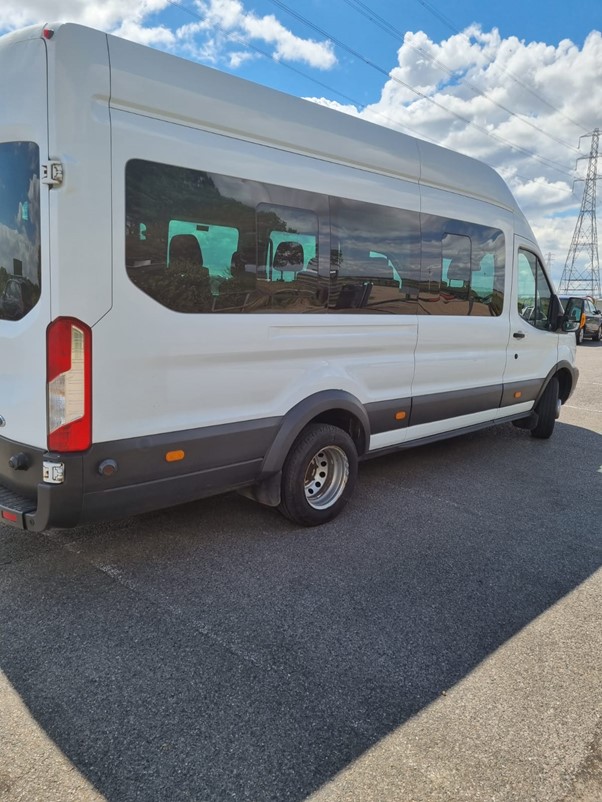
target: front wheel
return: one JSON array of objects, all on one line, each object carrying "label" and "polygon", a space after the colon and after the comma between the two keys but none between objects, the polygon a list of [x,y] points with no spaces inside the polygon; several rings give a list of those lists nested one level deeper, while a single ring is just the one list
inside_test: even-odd
[{"label": "front wheel", "polygon": [[315,526],[331,520],[340,513],[352,494],[357,475],[358,455],[352,438],[343,430],[328,424],[310,424],[303,430],[294,443],[284,463],[282,475],[280,511],[289,519],[302,526]]},{"label": "front wheel", "polygon": [[580,328],[575,332],[576,342],[577,345],[581,345],[583,341],[583,328]]},{"label": "front wheel", "polygon": [[602,330],[602,325],[598,328],[597,332],[592,335],[592,340],[595,341],[599,342],[601,340]]},{"label": "front wheel", "polygon": [[538,423],[531,431],[531,436],[541,439],[546,439],[550,437],[553,431],[556,419],[558,418],[561,403],[559,397],[559,383],[558,379],[555,375],[548,384],[535,409],[538,416]]}]

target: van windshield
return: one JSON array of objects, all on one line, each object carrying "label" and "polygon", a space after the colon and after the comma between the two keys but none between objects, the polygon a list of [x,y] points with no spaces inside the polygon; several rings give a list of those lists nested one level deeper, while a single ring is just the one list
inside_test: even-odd
[{"label": "van windshield", "polygon": [[18,320],[24,317],[36,304],[40,296],[40,196],[39,149],[36,144],[29,142],[0,143],[0,320]]}]

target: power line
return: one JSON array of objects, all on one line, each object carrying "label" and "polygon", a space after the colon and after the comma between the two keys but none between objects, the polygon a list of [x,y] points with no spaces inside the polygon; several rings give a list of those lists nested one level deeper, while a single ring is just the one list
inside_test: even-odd
[{"label": "power line", "polygon": [[[363,107],[362,103],[303,71],[291,65],[277,60],[278,65],[284,67],[321,87],[331,93],[333,93],[346,100],[359,109]],[[235,34],[228,31],[218,23],[214,24],[228,40],[240,44],[253,50],[270,61],[274,61],[271,55],[250,42],[242,40]],[[205,21],[205,17],[176,0],[168,0],[169,4],[179,9],[201,21]],[[398,128],[400,123],[382,112],[374,111],[373,113],[388,123],[393,127]],[[437,144],[434,140],[408,125],[404,121],[403,128],[432,143]]]},{"label": "power line", "polygon": [[[542,103],[547,106],[568,121],[583,131],[587,131],[587,127],[565,114],[536,92],[519,78],[508,70],[496,64],[494,66],[522,87]],[[449,19],[432,4],[424,0],[416,0],[428,11],[456,34],[464,37],[470,43],[469,39],[464,32],[459,30]],[[493,65],[493,60],[488,63]]]},{"label": "power line", "polygon": [[[474,127],[491,137],[560,173],[572,178],[571,174],[560,168],[560,163],[539,156],[517,145],[450,110],[397,78],[390,76],[385,70],[353,50],[346,45],[319,28],[303,17],[276,0],[271,0],[340,47],[371,66],[388,78],[390,77],[419,96],[437,106],[447,113]],[[278,64],[348,101],[355,107],[362,108],[363,104],[325,83],[289,64],[278,60]],[[270,54],[249,42],[242,40],[222,27],[218,22],[214,24],[224,35],[228,39],[251,49],[269,60],[273,60]],[[434,144],[439,144],[430,137],[406,124],[393,119],[381,112],[373,111],[375,115],[397,128],[401,126],[405,129]],[[205,17],[176,0],[168,0],[169,4],[204,22]]]},{"label": "power line", "polygon": [[414,94],[426,100],[461,121],[497,141],[531,158],[564,175],[572,177],[570,173],[566,171],[561,163],[540,156],[508,140],[504,137],[491,131],[450,109],[426,94],[416,89],[396,76],[392,75],[386,70],[373,62],[368,58],[336,37],[333,36],[317,25],[279,0],[269,0],[275,5],[279,7],[320,34],[357,59],[365,63],[387,78],[403,86]]},{"label": "power line", "polygon": [[[282,62],[278,62],[282,66],[324,88],[331,92],[333,92],[354,105],[362,105],[345,94],[297,68],[289,64]],[[214,24],[228,39],[251,49],[270,60],[273,60],[269,53],[267,53],[250,42],[242,40],[234,34],[229,32],[218,23]],[[196,18],[201,21],[205,21],[205,17],[176,0],[168,0],[169,4]]]},{"label": "power line", "polygon": [[[572,144],[562,141],[531,121],[516,113],[503,104],[497,101],[465,77],[462,84],[468,87],[471,91],[487,100],[491,103],[526,125],[564,147],[569,148],[578,152],[577,148]],[[359,0],[342,0],[348,5],[367,18],[382,30],[387,33],[397,41],[404,39],[404,34],[398,29]],[[455,75],[455,71],[423,49],[409,43],[404,43],[404,47],[408,47],[418,53],[437,67],[452,77]]]}]

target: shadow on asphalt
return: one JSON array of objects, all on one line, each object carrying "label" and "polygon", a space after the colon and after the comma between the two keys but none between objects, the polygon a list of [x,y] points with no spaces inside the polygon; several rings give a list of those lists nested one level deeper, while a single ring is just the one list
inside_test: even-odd
[{"label": "shadow on asphalt", "polygon": [[161,800],[299,802],[460,679],[517,632],[591,575],[601,565],[600,514],[592,515],[600,493],[602,436],[560,422],[551,441],[538,441],[508,425],[363,464],[355,497],[343,517],[321,529],[303,530],[233,494],[113,524],[35,536],[0,531],[1,667],[40,725],[73,763],[110,802]]}]

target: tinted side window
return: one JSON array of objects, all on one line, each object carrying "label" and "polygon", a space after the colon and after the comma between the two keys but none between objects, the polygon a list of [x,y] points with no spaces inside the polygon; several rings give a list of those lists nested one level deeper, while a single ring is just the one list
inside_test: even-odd
[{"label": "tinted side window", "polygon": [[126,166],[126,268],[131,281],[153,299],[176,312],[363,312],[375,314],[439,314],[495,316],[502,312],[504,292],[504,235],[498,229],[410,211],[180,167],[133,159]]},{"label": "tinted side window", "polygon": [[[328,207],[326,196],[205,172],[133,159],[126,165],[126,269],[132,282],[156,301],[177,312],[205,313],[240,312],[295,312],[318,311],[326,309],[327,277],[320,277],[317,267],[319,244],[318,212]],[[286,205],[287,201],[298,202],[298,206]]]},{"label": "tinted side window", "polygon": [[0,320],[20,320],[38,303],[41,291],[41,262],[39,152],[36,143],[26,142],[0,143]]},{"label": "tinted side window", "polygon": [[505,242],[502,230],[433,215],[421,214],[422,243],[422,270],[420,288],[420,302],[424,311],[431,314],[486,316],[499,316],[503,308],[505,273]]},{"label": "tinted side window", "polygon": [[547,330],[549,326],[550,303],[552,291],[542,266],[537,257],[531,252],[520,250],[518,256],[518,311],[522,318],[531,325],[537,328]]},{"label": "tinted side window", "polygon": [[329,308],[337,311],[352,310],[372,313],[403,314],[416,314],[420,273],[420,246],[419,215],[415,212],[345,199],[330,198],[331,239],[331,281]]}]

